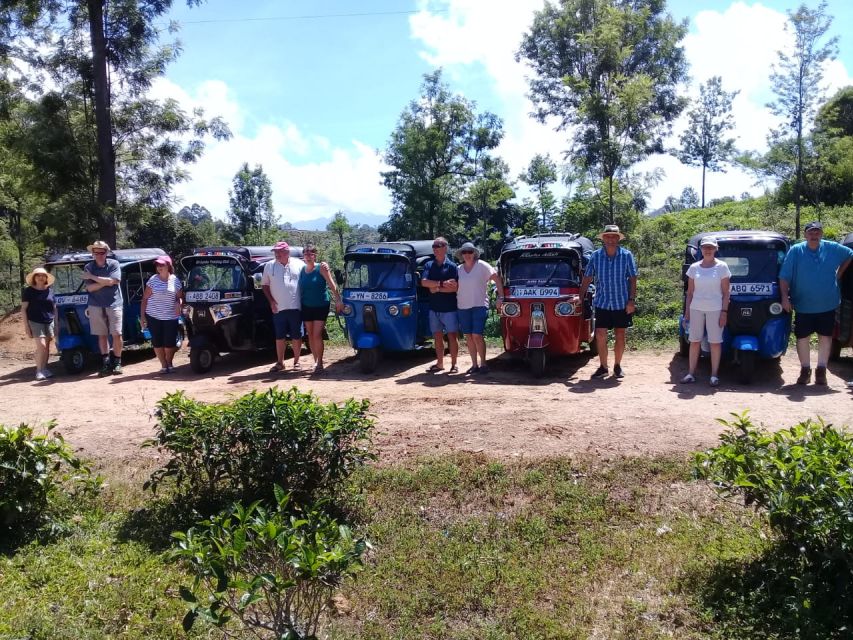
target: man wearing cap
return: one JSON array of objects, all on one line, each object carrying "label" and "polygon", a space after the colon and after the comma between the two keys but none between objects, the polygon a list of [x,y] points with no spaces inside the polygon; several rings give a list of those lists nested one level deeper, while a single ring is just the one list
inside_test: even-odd
[{"label": "man wearing cap", "polygon": [[592,253],[581,283],[580,292],[581,299],[585,298],[589,285],[594,282],[596,286],[593,304],[595,308],[595,337],[599,354],[600,365],[592,376],[593,380],[602,378],[609,374],[607,347],[608,330],[613,328],[615,336],[614,357],[614,377],[621,379],[624,375],[621,362],[625,347],[625,338],[626,328],[631,325],[632,316],[635,311],[637,272],[636,262],[632,253],[619,245],[624,236],[616,225],[607,225],[599,237],[605,245]]},{"label": "man wearing cap", "polygon": [[[122,373],[121,357],[123,344],[122,335],[123,311],[123,299],[120,286],[121,278],[121,269],[118,261],[106,257],[111,250],[108,244],[100,239],[87,247],[95,259],[84,266],[82,279],[87,282],[86,289],[89,293],[87,314],[89,319],[91,333],[98,336],[100,350],[102,357],[102,366],[98,375],[103,376]],[[109,336],[112,336],[112,352],[110,351]]]},{"label": "man wearing cap", "polygon": [[286,339],[291,338],[294,357],[293,370],[301,370],[299,359],[301,354],[302,334],[301,303],[299,285],[300,274],[305,265],[301,260],[290,256],[290,248],[287,242],[281,240],[272,247],[275,259],[264,264],[262,279],[262,288],[272,310],[276,349],[276,362],[270,371],[279,372],[285,370],[284,361],[286,349]]},{"label": "man wearing cap", "polygon": [[429,302],[429,317],[430,329],[434,338],[436,361],[427,371],[427,373],[438,373],[444,371],[444,335],[446,331],[451,359],[450,373],[457,373],[458,339],[458,328],[457,305],[458,272],[456,264],[447,259],[448,243],[444,237],[436,237],[432,245],[434,259],[425,262],[421,285],[430,291]]},{"label": "man wearing cap", "polygon": [[804,233],[806,240],[792,246],[786,256],[779,275],[781,302],[786,312],[796,311],[794,330],[801,370],[796,384],[805,385],[811,380],[810,351],[810,335],[818,333],[818,355],[815,373],[815,385],[827,385],[826,368],[830,353],[835,322],[835,312],[841,301],[839,282],[853,258],[853,250],[839,243],[823,240],[823,225],[819,222],[811,222],[805,225]]}]

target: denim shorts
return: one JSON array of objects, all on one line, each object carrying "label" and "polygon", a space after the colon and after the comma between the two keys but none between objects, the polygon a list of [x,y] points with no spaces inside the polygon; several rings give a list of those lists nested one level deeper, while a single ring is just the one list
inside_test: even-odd
[{"label": "denim shorts", "polygon": [[458,333],[458,320],[457,311],[445,312],[439,312],[430,310],[429,315],[429,320],[430,330],[432,334],[447,333]]},{"label": "denim shorts", "polygon": [[464,334],[472,334],[483,335],[485,330],[486,321],[488,316],[488,309],[485,307],[475,307],[467,309],[458,309],[459,330]]},{"label": "denim shorts", "polygon": [[273,314],[273,322],[276,340],[290,339],[293,340],[301,340],[302,336],[302,324],[301,311],[298,309],[283,310]]}]

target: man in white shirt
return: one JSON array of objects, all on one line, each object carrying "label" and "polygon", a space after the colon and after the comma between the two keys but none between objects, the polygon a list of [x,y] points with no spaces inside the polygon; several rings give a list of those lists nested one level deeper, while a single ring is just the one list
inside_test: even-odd
[{"label": "man in white shirt", "polygon": [[287,338],[291,340],[294,357],[293,370],[301,370],[299,361],[302,343],[302,327],[299,282],[300,273],[305,265],[300,259],[290,257],[290,248],[287,242],[281,240],[272,247],[275,259],[265,264],[262,277],[262,289],[269,302],[273,315],[276,349],[276,362],[270,372],[279,372],[285,370],[284,361]]}]

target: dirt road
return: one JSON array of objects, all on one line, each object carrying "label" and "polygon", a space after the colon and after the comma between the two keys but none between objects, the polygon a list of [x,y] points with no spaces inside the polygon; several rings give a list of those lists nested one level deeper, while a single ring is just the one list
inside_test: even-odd
[{"label": "dirt road", "polygon": [[[315,392],[323,401],[341,401],[349,397],[370,398],[377,421],[376,443],[384,461],[450,450],[480,452],[502,458],[560,455],[594,455],[606,457],[695,450],[714,444],[721,428],[714,419],[749,409],[754,420],[776,429],[818,415],[835,424],[853,425],[853,397],[843,382],[853,377],[853,359],[848,357],[831,367],[829,388],[793,385],[799,366],[791,353],[780,364],[759,365],[756,383],[748,387],[732,383],[736,373],[724,369],[719,389],[707,387],[707,370],[701,369],[698,385],[675,384],[684,372],[685,362],[671,353],[646,351],[626,353],[624,380],[590,381],[597,362],[583,357],[559,361],[546,379],[533,380],[525,368],[501,357],[494,359],[489,377],[424,373],[431,361],[429,353],[383,359],[376,374],[362,375],[350,349],[332,348],[328,354],[326,373],[318,380],[305,373],[270,374],[267,357],[236,355],[219,360],[209,376],[201,377],[191,373],[186,350],[177,355],[178,370],[170,376],[158,376],[156,360],[146,355],[126,358],[125,375],[98,379],[93,367],[80,377],[64,376],[58,363],[51,366],[58,376],[47,382],[35,382],[31,359],[6,351],[0,362],[0,423],[39,423],[55,418],[64,437],[88,456],[118,460],[154,454],[140,451],[137,445],[152,433],[155,420],[150,416],[157,400],[165,394],[179,389],[200,400],[217,401],[258,388],[293,385]],[[460,360],[463,371],[469,363],[464,356]]]}]

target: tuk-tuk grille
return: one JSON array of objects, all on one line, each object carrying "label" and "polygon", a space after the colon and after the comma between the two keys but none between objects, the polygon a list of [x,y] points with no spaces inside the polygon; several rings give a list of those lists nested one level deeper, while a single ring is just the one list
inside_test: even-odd
[{"label": "tuk-tuk grille", "polygon": [[363,308],[363,322],[365,331],[371,333],[378,333],[378,325],[376,313],[376,309],[374,305],[365,305]]}]

